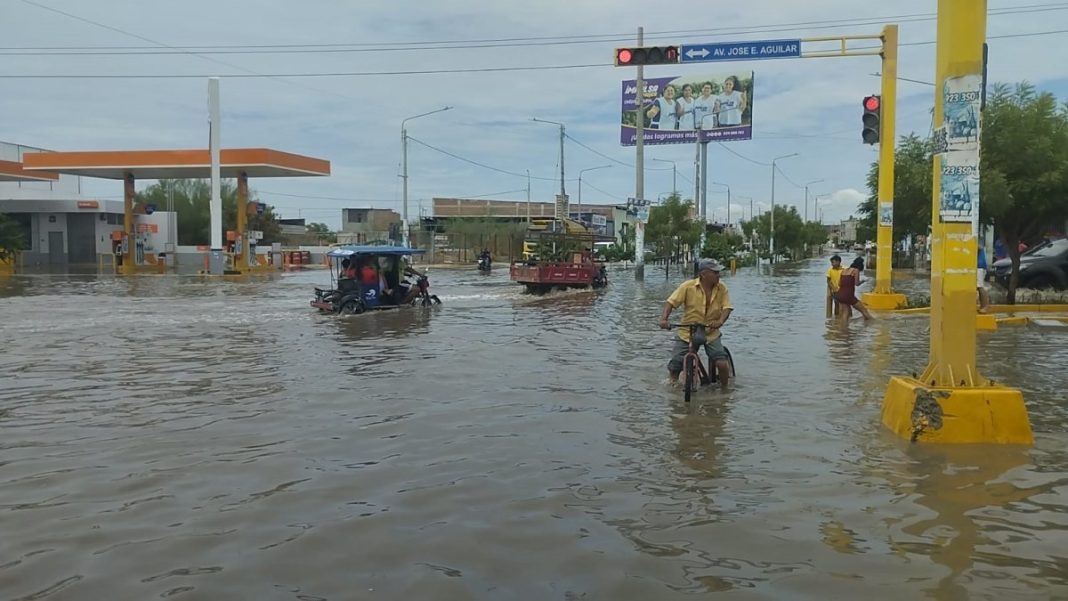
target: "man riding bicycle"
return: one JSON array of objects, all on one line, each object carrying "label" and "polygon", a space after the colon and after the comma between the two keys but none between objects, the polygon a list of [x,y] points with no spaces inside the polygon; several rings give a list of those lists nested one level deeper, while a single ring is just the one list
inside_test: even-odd
[{"label": "man riding bicycle", "polygon": [[[711,365],[715,365],[722,390],[727,387],[730,370],[728,355],[722,344],[720,329],[727,320],[733,309],[727,287],[720,280],[721,265],[713,259],[701,259],[698,264],[698,276],[681,284],[669,297],[664,304],[659,324],[662,329],[669,329],[669,318],[673,310],[683,307],[683,324],[702,324],[706,330],[705,350]],[[687,326],[678,330],[668,367],[671,382],[676,383],[682,370],[683,359],[690,348],[690,331]]]}]

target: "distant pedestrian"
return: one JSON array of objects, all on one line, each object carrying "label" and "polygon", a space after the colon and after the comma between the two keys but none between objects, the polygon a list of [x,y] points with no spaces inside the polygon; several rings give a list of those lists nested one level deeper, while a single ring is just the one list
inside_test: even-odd
[{"label": "distant pedestrian", "polygon": [[986,284],[987,262],[982,240],[980,240],[977,253],[977,289],[980,305],[978,312],[982,314],[988,313],[990,309],[990,303],[989,294],[986,288]]},{"label": "distant pedestrian", "polygon": [[861,273],[864,268],[864,259],[858,256],[848,268],[841,273],[839,283],[839,288],[835,296],[842,305],[840,315],[843,320],[847,320],[852,317],[852,308],[856,307],[863,315],[866,320],[873,318],[867,307],[856,297],[856,290],[862,282]]}]

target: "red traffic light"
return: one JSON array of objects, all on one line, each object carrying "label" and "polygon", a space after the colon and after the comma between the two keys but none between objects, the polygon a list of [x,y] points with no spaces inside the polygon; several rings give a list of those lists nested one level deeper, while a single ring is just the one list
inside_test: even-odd
[{"label": "red traffic light", "polygon": [[676,64],[680,61],[679,46],[650,46],[648,47],[631,47],[615,49],[615,66],[630,66]]},{"label": "red traffic light", "polygon": [[877,96],[869,96],[864,99],[863,104],[865,110],[872,112],[878,111],[880,109],[881,99]]}]

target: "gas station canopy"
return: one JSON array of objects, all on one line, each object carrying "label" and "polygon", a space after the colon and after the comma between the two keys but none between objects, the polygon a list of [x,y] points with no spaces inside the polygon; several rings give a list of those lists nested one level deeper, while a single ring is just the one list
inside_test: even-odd
[{"label": "gas station canopy", "polygon": [[0,182],[50,182],[57,181],[59,177],[58,173],[52,173],[44,171],[26,171],[22,163],[0,160]]},{"label": "gas station canopy", "polygon": [[[37,177],[41,181],[57,178],[56,173],[122,180],[128,173],[136,179],[164,179],[209,178],[211,165],[209,149],[191,150],[52,152],[26,153],[23,157],[23,169],[31,177]],[[269,177],[324,176],[330,175],[330,162],[325,160],[263,148],[244,148],[240,149],[220,149],[220,171],[223,178],[235,178],[243,174],[251,178]],[[3,162],[0,162],[0,181],[4,177]],[[54,172],[51,178],[46,178],[44,172]]]}]

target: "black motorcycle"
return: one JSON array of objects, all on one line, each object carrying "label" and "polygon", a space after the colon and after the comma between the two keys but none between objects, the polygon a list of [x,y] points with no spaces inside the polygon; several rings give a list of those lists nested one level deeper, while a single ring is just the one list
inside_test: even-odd
[{"label": "black motorcycle", "polygon": [[478,270],[483,273],[489,273],[491,270],[491,259],[489,255],[484,255],[479,257],[478,262]]}]

